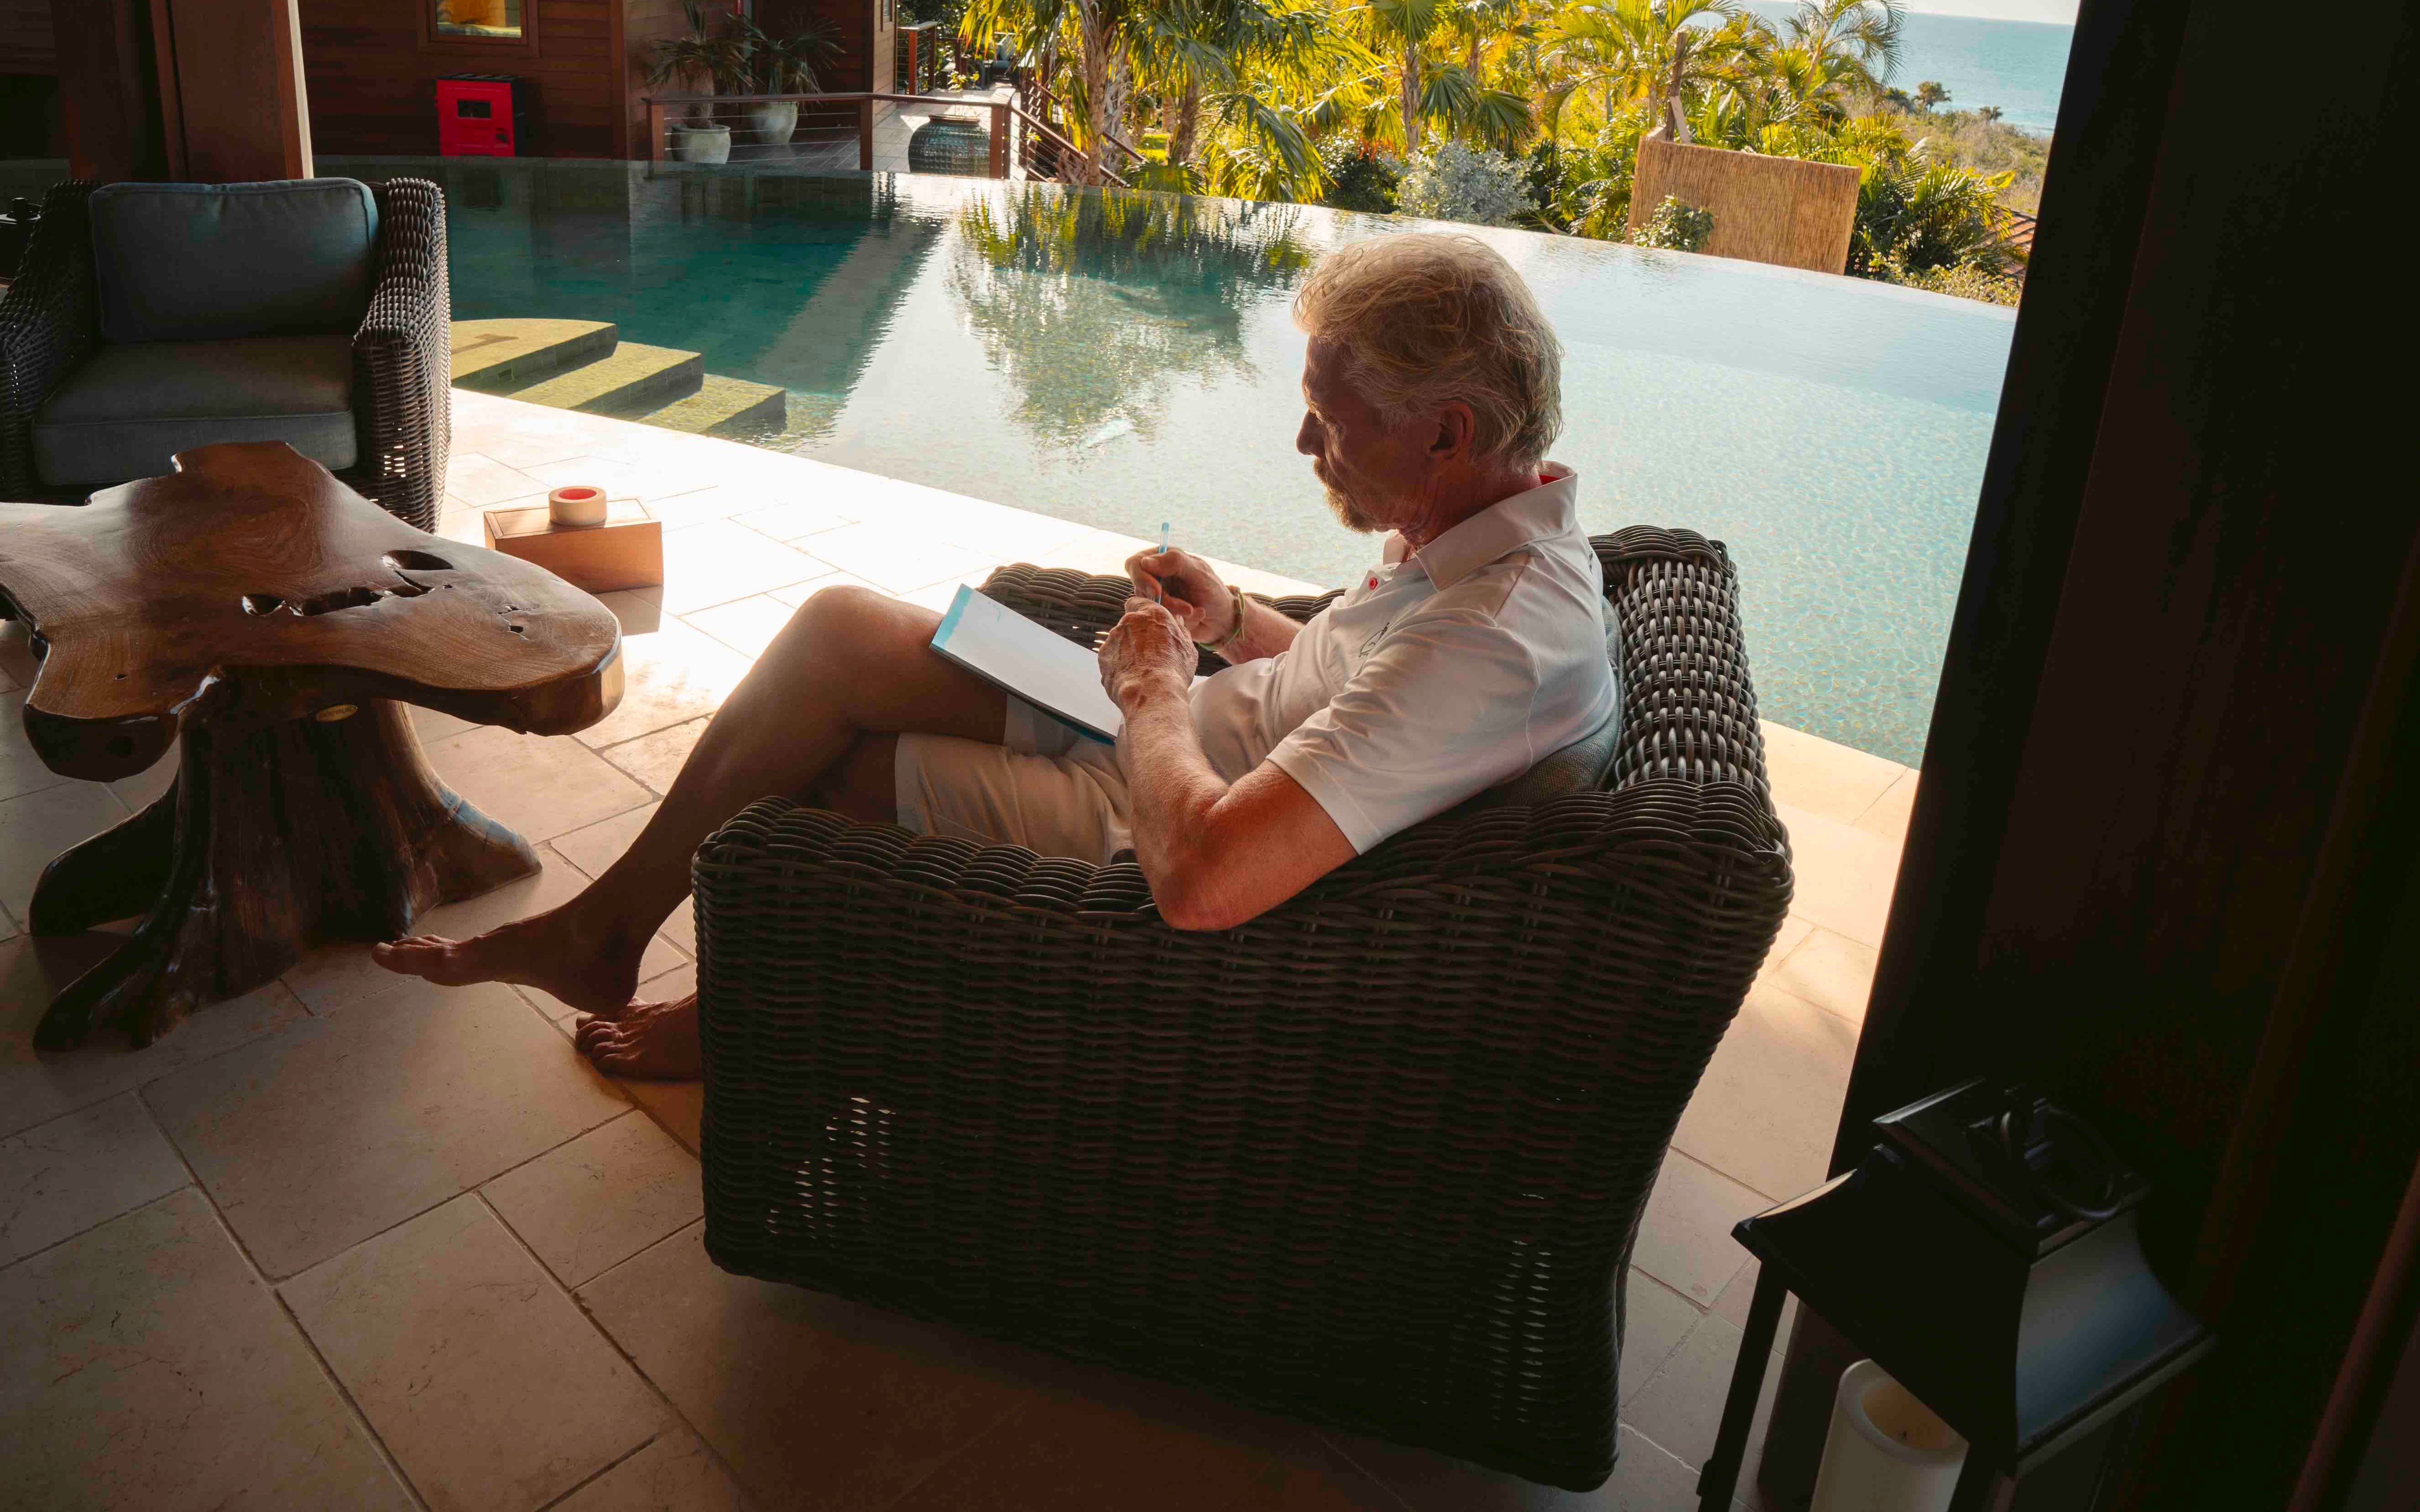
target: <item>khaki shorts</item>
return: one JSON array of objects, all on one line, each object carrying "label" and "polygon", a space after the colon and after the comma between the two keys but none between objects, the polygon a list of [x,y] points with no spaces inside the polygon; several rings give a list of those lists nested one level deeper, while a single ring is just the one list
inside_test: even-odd
[{"label": "khaki shorts", "polygon": [[1112,747],[1094,739],[1019,698],[1008,696],[1003,744],[908,733],[897,739],[894,777],[899,824],[916,833],[960,838],[983,844],[1015,843],[1042,854],[1105,864],[1132,850],[1127,785]]}]

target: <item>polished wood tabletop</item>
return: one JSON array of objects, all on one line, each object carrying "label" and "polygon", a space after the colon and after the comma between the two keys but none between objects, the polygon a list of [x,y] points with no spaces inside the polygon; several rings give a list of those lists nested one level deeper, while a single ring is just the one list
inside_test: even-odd
[{"label": "polished wood tabletop", "polygon": [[592,596],[514,557],[429,535],[376,507],[282,442],[209,446],[178,457],[178,472],[102,491],[83,507],[0,503],[0,597],[29,624],[44,655],[24,705],[27,734],[44,762],[63,775],[105,781],[147,769],[170,748],[184,718],[217,698],[213,717],[299,718],[335,703],[391,698],[529,733],[560,733],[591,724],[619,699],[618,624]]},{"label": "polished wood tabletop", "polygon": [[39,665],[23,705],[26,734],[45,764],[65,776],[106,781],[143,772],[177,746],[176,785],[140,814],[55,857],[38,883],[26,923],[39,938],[140,915],[130,943],[56,994],[36,1037],[40,1049],[75,1045],[101,1025],[117,1025],[140,1046],[201,1005],[253,990],[325,939],[391,939],[427,910],[537,871],[535,848],[448,789],[427,764],[404,705],[421,704],[473,721],[547,735],[584,729],[618,703],[623,679],[618,622],[597,600],[539,568],[504,555],[430,535],[390,516],[282,443],[240,443],[180,453],[175,473],[99,492],[84,506],[0,504],[0,608],[27,624]]}]

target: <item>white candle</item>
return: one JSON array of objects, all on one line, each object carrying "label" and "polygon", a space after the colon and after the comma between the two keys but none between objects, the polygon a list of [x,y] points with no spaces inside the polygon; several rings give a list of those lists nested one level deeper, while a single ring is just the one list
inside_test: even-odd
[{"label": "white candle", "polygon": [[1944,1512],[1951,1501],[1968,1449],[1966,1442],[1874,1363],[1869,1359],[1851,1365],[1842,1376],[1809,1512]]}]

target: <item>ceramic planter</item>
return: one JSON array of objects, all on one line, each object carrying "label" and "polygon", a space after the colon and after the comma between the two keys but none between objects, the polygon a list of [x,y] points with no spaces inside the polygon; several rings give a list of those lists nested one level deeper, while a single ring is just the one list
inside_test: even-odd
[{"label": "ceramic planter", "polygon": [[675,151],[681,162],[702,163],[723,163],[728,162],[731,149],[731,131],[729,127],[718,124],[703,126],[683,122],[675,124],[671,131]]},{"label": "ceramic planter", "polygon": [[798,101],[754,103],[747,109],[747,120],[752,134],[752,143],[760,146],[781,146],[788,143],[794,134],[798,117]]}]

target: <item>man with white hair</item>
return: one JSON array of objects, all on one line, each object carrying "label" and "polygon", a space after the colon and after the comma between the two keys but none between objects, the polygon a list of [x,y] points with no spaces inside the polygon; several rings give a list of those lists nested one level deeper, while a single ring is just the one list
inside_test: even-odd
[{"label": "man with white hair", "polygon": [[[1374,238],[1326,256],[1296,296],[1295,317],[1310,337],[1302,384],[1307,411],[1296,439],[1341,521],[1359,532],[1391,531],[1382,561],[1306,625],[1247,599],[1189,552],[1140,553],[1126,563],[1139,592],[1098,651],[1104,687],[1125,715],[1124,734],[1106,747],[931,651],[939,615],[858,589],[825,589],[805,603],[710,722],[660,807],[628,851],[578,898],[465,943],[416,936],[376,948],[381,965],[447,984],[497,979],[537,987],[587,1012],[576,1042],[601,1069],[620,1075],[696,1076],[700,1063],[695,1001],[632,1002],[641,950],[689,892],[690,856],[706,836],[758,796],[793,794],[853,818],[1104,862],[1131,853],[1143,870],[1163,919],[1181,930],[1221,930],[1255,918],[1389,836],[1521,772],[1615,717],[1600,568],[1577,518],[1576,476],[1544,457],[1559,427],[1559,346],[1517,273],[1475,238],[1419,234]],[[1232,666],[1195,687],[1196,645],[1213,648]]]}]

